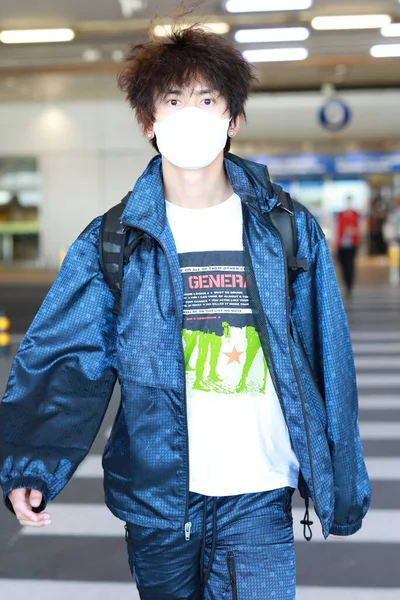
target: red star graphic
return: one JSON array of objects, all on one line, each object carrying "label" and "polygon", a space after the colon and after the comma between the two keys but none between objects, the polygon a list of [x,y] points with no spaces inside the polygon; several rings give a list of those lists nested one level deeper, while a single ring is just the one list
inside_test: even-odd
[{"label": "red star graphic", "polygon": [[242,353],[243,355],[243,352],[238,352],[235,346],[234,346],[232,351],[230,352],[223,352],[223,354],[227,355],[229,358],[229,360],[227,364],[228,365],[232,362],[236,361],[239,365],[240,363],[239,357]]}]

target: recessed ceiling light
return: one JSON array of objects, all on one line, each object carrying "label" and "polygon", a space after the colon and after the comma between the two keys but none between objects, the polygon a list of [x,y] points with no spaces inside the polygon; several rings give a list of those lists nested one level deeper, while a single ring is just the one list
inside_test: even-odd
[{"label": "recessed ceiling light", "polygon": [[386,37],[391,37],[400,36],[400,23],[393,23],[383,27],[381,30],[381,34]]},{"label": "recessed ceiling light", "polygon": [[33,30],[7,30],[0,32],[0,41],[7,44],[28,43],[66,42],[74,39],[75,33],[70,29],[37,29]]},{"label": "recessed ceiling light", "polygon": [[312,27],[316,30],[340,30],[363,29],[382,28],[382,27],[391,23],[391,16],[384,14],[378,14],[372,15],[357,15],[335,16],[323,16],[314,18],[311,23]]},{"label": "recessed ceiling light", "polygon": [[305,40],[309,37],[309,30],[304,27],[291,27],[287,28],[275,28],[253,29],[236,30],[235,37],[236,41],[240,43],[272,42],[300,41]]},{"label": "recessed ceiling light", "polygon": [[88,48],[82,53],[82,57],[84,61],[89,62],[96,62],[100,60],[101,56],[101,51],[95,48]]},{"label": "recessed ceiling light", "polygon": [[119,2],[123,16],[127,18],[131,18],[135,12],[140,11],[147,7],[147,0],[119,0]]},{"label": "recessed ceiling light", "polygon": [[371,48],[370,51],[371,56],[379,58],[394,57],[400,57],[400,44],[382,44],[380,45],[376,45]]},{"label": "recessed ceiling light", "polygon": [[305,60],[308,56],[308,50],[304,48],[281,48],[279,49],[265,49],[247,50],[243,52],[243,56],[250,62],[256,63],[257,62],[269,62],[292,61],[298,61]]},{"label": "recessed ceiling light", "polygon": [[121,50],[117,49],[112,52],[112,59],[117,62],[118,62],[124,59],[125,53]]},{"label": "recessed ceiling light", "polygon": [[276,0],[229,0],[226,4],[226,11],[234,13],[257,12],[268,12],[291,11],[308,9],[312,6],[313,0],[280,0],[279,2]]},{"label": "recessed ceiling light", "polygon": [[[204,23],[198,26],[206,30],[207,29],[217,34],[223,35],[229,32],[230,28],[229,24],[222,22],[217,22],[213,23]],[[172,25],[158,25],[154,27],[153,31],[156,36],[163,37],[171,35],[172,31]],[[189,24],[182,27],[184,29],[190,26]]]}]

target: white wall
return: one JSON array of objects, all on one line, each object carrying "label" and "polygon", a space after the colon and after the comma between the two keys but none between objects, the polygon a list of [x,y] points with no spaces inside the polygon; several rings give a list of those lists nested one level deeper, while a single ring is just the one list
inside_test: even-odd
[{"label": "white wall", "polygon": [[41,212],[40,263],[46,267],[57,267],[60,250],[66,249],[92,219],[120,200],[133,186],[154,152],[140,132],[128,107],[122,102],[67,102],[55,104],[0,104],[0,155],[31,155],[37,157],[42,175],[43,202]]},{"label": "white wall", "polygon": [[[153,150],[139,130],[129,107],[122,101],[78,101],[54,103],[0,103],[0,155],[30,155],[38,158],[43,180],[43,205],[41,211],[41,263],[47,267],[57,267],[60,250],[67,248],[86,225],[95,217],[117,202],[132,187],[153,154]],[[400,120],[397,115],[400,104],[400,91],[379,91],[341,94],[353,109],[353,119],[349,128],[338,134],[327,133],[318,124],[316,114],[324,99],[317,93],[291,94],[258,94],[251,97],[248,106],[248,126],[242,129],[237,140],[303,142],[339,139],[379,141],[400,140]]]},{"label": "white wall", "polygon": [[400,140],[400,120],[399,116],[400,96],[400,90],[378,90],[376,91],[355,91],[338,94],[340,98],[348,104],[352,112],[352,117],[348,126],[340,132],[329,132],[320,126],[318,120],[319,111],[327,99],[320,94],[313,92],[290,94],[254,94],[249,103],[247,132],[243,132],[247,139],[262,141],[268,140],[307,141],[352,140],[356,141],[375,140]]}]

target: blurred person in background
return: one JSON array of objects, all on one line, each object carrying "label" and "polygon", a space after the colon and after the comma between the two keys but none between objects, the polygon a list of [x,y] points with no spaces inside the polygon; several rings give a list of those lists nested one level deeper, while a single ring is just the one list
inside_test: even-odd
[{"label": "blurred person in background", "polygon": [[395,201],[393,210],[388,214],[388,218],[387,220],[390,225],[391,229],[391,233],[390,238],[395,241],[400,245],[400,195]]},{"label": "blurred person in background", "polygon": [[359,213],[352,208],[353,204],[353,199],[351,195],[346,198],[346,208],[337,214],[337,226],[336,230],[337,234],[336,244],[337,252],[337,256],[341,269],[342,275],[346,290],[346,297],[351,298],[355,277],[355,259],[359,244]]},{"label": "blurred person in background", "polygon": [[297,201],[289,213],[297,230],[299,262],[305,264],[290,291],[284,244],[269,214],[279,209],[282,189],[270,181],[265,167],[229,153],[231,139],[238,133],[253,76],[250,65],[229,41],[195,25],[131,48],[119,81],[143,131],[157,152],[127,198],[120,222],[130,230],[135,250],[125,267],[119,312],[114,313],[114,300],[99,262],[99,243],[102,215],[90,222],[68,251],[57,278],[17,350],[0,410],[0,480],[7,506],[24,526],[39,527],[52,523],[46,506],[62,490],[90,449],[104,417],[117,377],[121,385],[121,403],[103,455],[106,505],[125,525],[129,564],[142,600],[183,599],[293,600],[297,591],[291,500],[297,486],[306,503],[305,528],[309,527],[308,502],[311,497],[325,537],[353,535],[360,529],[370,501],[370,487],[359,433],[356,379],[348,325],[324,233],[311,213]]},{"label": "blurred person in background", "polygon": [[[390,249],[392,245],[400,247],[400,196],[395,200],[393,209],[388,213],[386,222],[384,225],[384,233],[385,241]],[[398,281],[400,274],[400,264],[398,264],[398,269],[399,273],[397,276],[394,276],[394,281]],[[394,269],[397,267],[393,267]]]},{"label": "blurred person in background", "polygon": [[371,200],[371,205],[369,219],[369,253],[372,255],[384,255],[387,251],[387,245],[383,230],[384,225],[387,221],[387,211],[384,203],[381,197],[378,195]]}]

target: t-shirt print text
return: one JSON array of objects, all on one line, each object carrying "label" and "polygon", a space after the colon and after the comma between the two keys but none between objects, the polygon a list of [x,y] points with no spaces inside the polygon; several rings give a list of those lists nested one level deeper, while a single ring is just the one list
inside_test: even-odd
[{"label": "t-shirt print text", "polygon": [[201,392],[216,392],[224,394],[245,393],[265,393],[267,373],[267,365],[262,352],[259,337],[255,328],[247,291],[247,285],[242,251],[209,251],[183,253],[179,255],[184,287],[184,325],[183,329],[184,353],[187,381],[191,389]]}]

